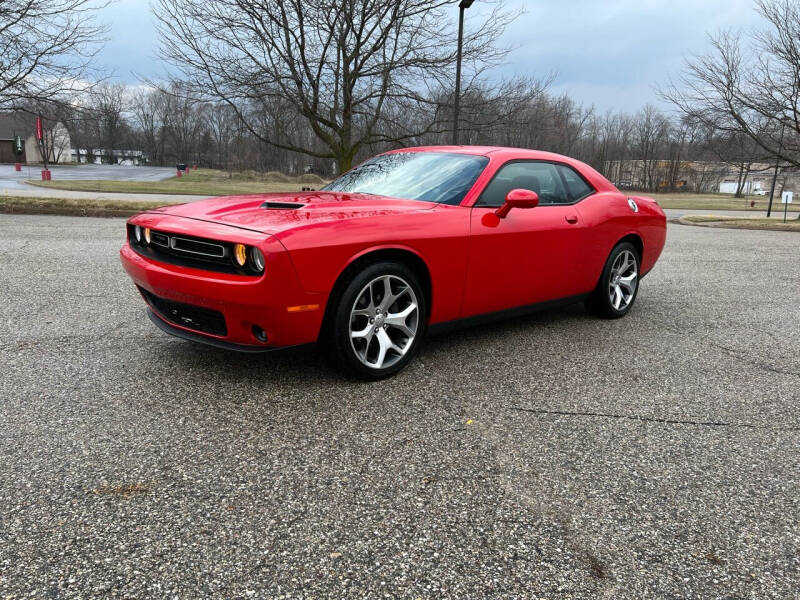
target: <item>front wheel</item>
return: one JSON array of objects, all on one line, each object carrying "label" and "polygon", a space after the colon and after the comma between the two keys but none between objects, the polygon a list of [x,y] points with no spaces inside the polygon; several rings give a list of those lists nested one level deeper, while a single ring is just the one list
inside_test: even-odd
[{"label": "front wheel", "polygon": [[392,262],[381,262],[368,266],[353,276],[336,301],[329,332],[328,347],[329,356],[336,366],[348,374],[366,380],[378,380],[393,375],[403,368],[416,353],[424,333],[427,316],[425,297],[416,275],[403,264]]},{"label": "front wheel", "polygon": [[624,316],[631,308],[637,295],[639,282],[639,259],[637,249],[627,241],[619,244],[613,249],[606,262],[599,284],[586,303],[588,309],[598,315],[607,318],[618,318]]}]

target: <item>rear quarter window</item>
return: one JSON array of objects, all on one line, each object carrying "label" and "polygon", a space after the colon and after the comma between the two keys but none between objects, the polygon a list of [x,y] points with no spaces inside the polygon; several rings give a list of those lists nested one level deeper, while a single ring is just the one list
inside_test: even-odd
[{"label": "rear quarter window", "polygon": [[576,202],[586,197],[594,192],[594,189],[571,167],[564,165],[556,165],[559,171],[564,180],[567,190],[571,202]]}]

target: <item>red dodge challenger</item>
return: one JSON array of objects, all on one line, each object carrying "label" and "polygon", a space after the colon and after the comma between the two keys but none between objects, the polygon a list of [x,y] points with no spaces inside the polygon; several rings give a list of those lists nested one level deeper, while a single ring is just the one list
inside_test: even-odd
[{"label": "red dodge challenger", "polygon": [[635,301],[641,278],[654,267],[665,243],[666,218],[654,199],[626,196],[590,166],[561,155],[522,149],[460,146],[410,148],[381,154],[359,165],[318,191],[216,198],[146,211],[128,220],[127,239],[121,250],[121,261],[147,303],[149,318],[165,332],[194,341],[245,352],[260,352],[321,341],[335,364],[348,374],[365,379],[379,379],[396,373],[412,359],[427,331],[581,301],[597,315],[613,319],[627,314]]}]

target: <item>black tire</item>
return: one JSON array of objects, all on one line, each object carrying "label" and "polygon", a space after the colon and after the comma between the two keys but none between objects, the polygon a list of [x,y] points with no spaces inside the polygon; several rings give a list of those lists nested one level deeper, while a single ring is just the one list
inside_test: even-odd
[{"label": "black tire", "polygon": [[[635,301],[639,289],[640,275],[639,271],[640,261],[638,250],[630,242],[622,242],[613,248],[606,262],[598,284],[596,288],[585,302],[588,311],[603,318],[613,319],[622,317],[629,312]],[[621,257],[625,254],[634,261],[633,267],[635,271],[635,282],[629,299],[624,304],[620,301],[620,306],[615,306],[614,286],[611,277],[617,277],[615,266],[620,264]],[[627,297],[622,286],[621,287],[623,302]]]},{"label": "black tire", "polygon": [[[427,320],[427,303],[422,286],[414,272],[404,264],[391,261],[381,261],[367,266],[355,273],[340,287],[341,291],[333,301],[332,309],[325,333],[324,347],[331,363],[346,375],[368,381],[380,380],[392,376],[404,368],[417,352],[425,332]],[[406,284],[411,288],[417,309],[414,337],[401,355],[395,351],[385,353],[394,361],[386,367],[367,366],[357,352],[355,342],[351,342],[351,318],[356,325],[358,320],[366,317],[353,317],[352,313],[357,301],[361,301],[368,285],[372,282],[377,295],[381,291],[376,288],[383,286],[382,279],[388,277],[391,285],[396,285],[402,290],[401,282]],[[367,355],[376,353],[375,343],[380,347],[380,340],[373,341],[371,335],[369,342],[361,342],[360,349]],[[399,336],[398,344],[403,345],[403,334],[387,326],[386,330],[390,335]],[[411,303],[412,295],[407,293],[402,300]],[[382,299],[378,296],[376,302]],[[361,326],[355,325],[360,330]]]}]

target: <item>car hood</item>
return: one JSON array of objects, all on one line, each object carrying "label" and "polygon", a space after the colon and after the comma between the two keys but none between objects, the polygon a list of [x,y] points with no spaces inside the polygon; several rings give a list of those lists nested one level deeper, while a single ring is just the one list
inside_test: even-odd
[{"label": "car hood", "polygon": [[372,217],[430,210],[435,207],[434,203],[367,194],[317,191],[311,192],[246,195],[214,198],[178,205],[167,206],[147,211],[210,222],[225,224],[269,234],[276,234],[288,229],[313,224],[357,218]]}]

